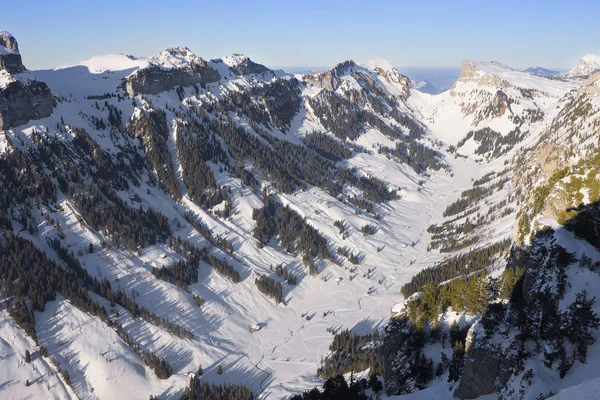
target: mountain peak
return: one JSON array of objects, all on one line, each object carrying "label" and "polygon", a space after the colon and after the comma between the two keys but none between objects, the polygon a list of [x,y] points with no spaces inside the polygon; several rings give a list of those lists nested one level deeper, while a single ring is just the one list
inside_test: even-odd
[{"label": "mountain peak", "polygon": [[10,73],[19,73],[25,70],[18,47],[18,44],[13,35],[5,31],[0,31],[0,70],[5,70]]},{"label": "mountain peak", "polygon": [[159,52],[156,56],[149,59],[150,63],[166,69],[179,68],[188,64],[198,64],[203,66],[208,65],[206,61],[191,51],[188,47],[181,46],[179,47],[171,47]]},{"label": "mountain peak", "polygon": [[569,71],[567,72],[566,76],[572,78],[583,77],[587,77],[596,72],[600,71],[600,56],[593,54],[587,54],[582,57],[577,65]]},{"label": "mountain peak", "polygon": [[361,64],[362,66],[370,70],[375,72],[378,70],[385,71],[383,72],[395,71],[396,69],[391,62],[383,58],[375,58],[362,63]]},{"label": "mountain peak", "polygon": [[497,61],[481,61],[463,60],[461,67],[461,71],[459,79],[464,81],[476,79],[475,80],[487,75],[492,76],[497,76],[498,73],[505,71],[514,71],[511,67]]},{"label": "mountain peak", "polygon": [[264,73],[271,70],[265,66],[261,64],[257,63],[253,61],[247,56],[243,54],[239,53],[235,53],[212,61],[216,63],[222,63],[226,64],[233,73],[237,75],[259,74]]}]

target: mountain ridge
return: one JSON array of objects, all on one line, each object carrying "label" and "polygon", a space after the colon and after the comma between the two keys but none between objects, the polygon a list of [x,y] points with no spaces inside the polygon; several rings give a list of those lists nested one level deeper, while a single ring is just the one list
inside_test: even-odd
[{"label": "mountain ridge", "polygon": [[[476,261],[457,265],[498,277],[507,269],[506,245],[528,243],[543,223],[560,230],[555,223],[579,196],[574,188],[578,158],[588,154],[597,120],[597,76],[590,78],[585,86],[574,80],[554,80],[528,74],[494,62],[465,61],[463,73],[452,89],[438,95],[424,94],[412,87],[413,82],[385,60],[343,62],[324,72],[296,76],[274,71],[239,54],[208,61],[179,46],[145,59],[120,54],[92,58],[75,66],[25,73],[48,88],[55,103],[48,114],[32,115],[1,130],[0,155],[2,254],[22,258],[25,245],[34,261],[17,264],[38,280],[18,290],[10,285],[0,332],[14,332],[12,321],[20,325],[19,344],[5,346],[16,355],[28,348],[41,354],[34,365],[54,371],[58,386],[50,394],[109,397],[123,392],[174,399],[208,381],[224,392],[227,384],[243,385],[256,394],[282,399],[313,387],[316,379],[327,379],[335,362],[334,344],[348,328],[352,334],[369,334],[389,325],[390,310],[404,311],[403,287],[433,268],[467,256]],[[445,314],[443,323],[449,330],[455,320],[475,338],[478,316],[471,309]],[[383,364],[389,394],[405,394],[429,384],[394,381],[399,375]],[[47,380],[32,370],[1,368],[3,380]],[[450,371],[443,366],[442,378],[430,384],[448,393],[458,384],[445,381]],[[22,276],[12,262],[0,262],[2,276]],[[33,393],[34,389],[19,383],[8,388],[15,397]],[[456,279],[452,276],[434,282],[447,285]],[[50,280],[40,262],[56,274]],[[82,290],[72,290],[67,281],[77,282]],[[342,361],[335,372],[350,372]],[[6,367],[19,357],[0,360]]]}]

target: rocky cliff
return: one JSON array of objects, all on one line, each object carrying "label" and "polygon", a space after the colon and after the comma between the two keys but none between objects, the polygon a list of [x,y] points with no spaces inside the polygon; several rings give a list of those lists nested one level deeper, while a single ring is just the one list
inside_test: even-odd
[{"label": "rocky cliff", "polygon": [[48,87],[45,83],[34,80],[28,83],[24,83],[20,81],[14,81],[0,91],[0,129],[7,129],[27,123],[30,120],[44,118],[50,115],[55,107],[56,103]]},{"label": "rocky cliff", "polygon": [[0,32],[0,72],[2,79],[0,83],[0,129],[7,129],[24,124],[30,120],[43,118],[49,116],[52,112],[56,103],[48,86],[43,82],[31,79],[22,63],[16,39],[9,32]]},{"label": "rocky cliff", "polygon": [[150,66],[139,70],[125,79],[125,85],[127,93],[131,96],[138,94],[155,94],[172,89],[178,86],[188,86],[197,84],[204,85],[208,83],[215,82],[221,78],[218,72],[210,67],[206,61],[190,52],[188,48],[172,48],[164,51],[155,59],[150,61]]},{"label": "rocky cliff", "polygon": [[16,39],[9,33],[4,31],[0,31],[0,70],[5,70],[12,74],[23,72],[25,68],[22,63],[21,55],[20,55]]}]

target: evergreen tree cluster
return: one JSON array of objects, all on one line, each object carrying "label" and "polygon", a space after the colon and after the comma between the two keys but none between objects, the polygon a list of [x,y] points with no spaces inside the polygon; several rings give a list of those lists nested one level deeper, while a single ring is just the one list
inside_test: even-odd
[{"label": "evergreen tree cluster", "polygon": [[220,400],[252,400],[255,398],[253,394],[250,390],[243,386],[227,384],[223,385],[218,385],[210,384],[201,381],[199,376],[196,375],[190,379],[189,386],[185,389],[179,400],[197,400],[201,399]]},{"label": "evergreen tree cluster", "polygon": [[173,161],[167,143],[169,136],[169,128],[167,122],[166,114],[164,110],[151,109],[148,113],[142,112],[136,117],[131,119],[128,123],[127,127],[127,131],[132,137],[139,138],[145,151],[147,159],[156,174],[157,174],[160,186],[175,199],[181,198],[181,190],[175,172]]},{"label": "evergreen tree cluster", "polygon": [[[208,161],[212,161],[216,164],[220,162],[226,162],[226,155],[214,134],[210,134],[208,130],[203,124],[199,124],[192,120],[185,125],[180,124],[178,127],[176,140],[177,146],[177,152],[182,168],[182,178],[188,190],[189,197],[196,203],[206,209],[208,209],[228,199],[228,194],[226,190],[217,187],[214,175],[207,163]],[[187,132],[187,127],[191,132]]]},{"label": "evergreen tree cluster", "polygon": [[274,196],[264,195],[263,200],[264,208],[253,210],[253,218],[256,222],[256,227],[253,232],[256,239],[264,245],[268,245],[269,241],[276,236],[279,240],[282,247],[291,254],[305,254],[312,258],[319,257],[323,259],[333,259],[327,245],[327,241],[316,229],[311,226],[295,212],[287,206],[283,206],[276,202]]},{"label": "evergreen tree cluster", "polygon": [[152,271],[153,275],[162,280],[172,283],[185,289],[191,284],[198,282],[198,272],[199,262],[202,257],[201,251],[189,242],[180,238],[175,239],[169,237],[168,242],[170,247],[184,256],[185,260],[175,262],[168,267],[157,268],[153,266]]},{"label": "evergreen tree cluster", "polygon": [[25,153],[17,148],[13,148],[11,152],[6,152],[0,159],[0,177],[2,184],[0,190],[2,194],[0,197],[0,208],[6,213],[11,205],[22,204],[31,199],[38,199],[42,201],[52,203],[56,201],[56,189],[50,178],[43,173],[42,169],[32,164]]},{"label": "evergreen tree cluster", "polygon": [[129,311],[133,317],[139,316],[146,321],[164,328],[171,333],[179,337],[186,338],[193,338],[194,336],[190,331],[152,313],[145,307],[141,307],[122,290],[116,291],[112,290],[110,282],[105,279],[99,281],[91,276],[81,265],[79,261],[72,252],[62,246],[58,239],[54,239],[48,243],[75,275],[81,285],[87,289],[110,301],[111,305],[117,304],[123,307]]},{"label": "evergreen tree cluster", "polygon": [[529,131],[522,132],[519,125],[507,134],[503,135],[487,127],[474,131],[469,131],[465,137],[457,144],[457,148],[462,147],[468,140],[472,139],[479,144],[475,150],[475,154],[485,156],[489,159],[494,159],[502,156],[512,149],[517,144],[521,143]]},{"label": "evergreen tree cluster", "polygon": [[317,375],[324,380],[335,376],[339,374],[345,374],[349,372],[359,372],[370,368],[370,373],[374,375],[381,375],[383,371],[381,361],[376,349],[380,343],[381,339],[376,329],[373,334],[363,335],[358,335],[353,333],[349,330],[345,329],[335,335],[329,348],[331,354],[324,359],[317,371]]},{"label": "evergreen tree cluster", "polygon": [[442,154],[438,151],[434,150],[419,142],[415,141],[398,141],[393,149],[385,146],[380,146],[378,150],[380,154],[389,154],[394,156],[401,162],[407,165],[419,174],[423,174],[428,170],[434,170],[436,171],[446,167],[442,160],[443,158]]},{"label": "evergreen tree cluster", "polygon": [[[327,379],[324,383],[322,392],[318,388],[314,388],[301,394],[294,395],[290,400],[365,400],[378,399],[380,393],[384,387],[375,375],[371,375],[369,380],[363,378],[355,381],[352,375],[349,384],[341,374],[337,375]],[[366,395],[369,390],[371,391],[371,395]]]},{"label": "evergreen tree cluster", "polygon": [[366,224],[361,227],[361,232],[365,235],[372,235],[376,233],[377,231],[377,229],[375,225],[371,224]]},{"label": "evergreen tree cluster", "polygon": [[233,266],[229,264],[225,258],[221,259],[216,257],[214,254],[208,255],[208,251],[206,247],[201,250],[201,256],[203,260],[214,268],[217,272],[226,277],[230,279],[235,283],[241,282],[241,277],[239,273]]},{"label": "evergreen tree cluster", "polygon": [[268,296],[274,299],[276,303],[284,302],[283,289],[281,282],[278,281],[265,275],[261,275],[255,279],[255,283],[259,290]]},{"label": "evergreen tree cluster", "polygon": [[[133,341],[118,322],[111,320],[105,308],[89,296],[88,289],[118,304],[126,303],[134,310],[138,310],[143,319],[159,319],[154,314],[150,314],[146,308],[139,309],[136,304],[125,296],[123,292],[118,292],[114,295],[110,288],[110,283],[106,280],[99,282],[91,277],[80,265],[71,260],[68,264],[71,272],[62,268],[49,258],[29,241],[16,236],[12,233],[6,231],[0,239],[0,275],[4,277],[6,283],[5,292],[8,296],[13,297],[9,306],[9,313],[24,330],[29,335],[37,342],[37,338],[33,311],[44,311],[46,302],[56,300],[56,292],[60,292],[73,306],[98,318],[110,327],[114,327],[117,333],[125,343],[131,347],[146,361],[158,358],[150,353],[141,352],[138,345]],[[166,360],[159,360],[159,364],[168,367],[172,374],[172,369]],[[175,325],[170,326],[175,331],[180,328]],[[72,254],[63,251],[62,255],[66,254],[73,258]],[[31,303],[32,310],[27,307],[27,302]]]},{"label": "evergreen tree cluster", "polygon": [[250,90],[231,91],[221,100],[215,106],[215,110],[222,113],[233,112],[246,117],[255,123],[260,124],[269,128],[274,127],[286,132],[290,127],[291,121],[298,112],[302,101],[299,83],[296,79],[285,79],[275,78],[267,83],[253,86]]},{"label": "evergreen tree cluster", "polygon": [[311,132],[304,137],[304,144],[315,151],[320,155],[334,162],[336,162],[348,159],[352,156],[352,151],[346,148],[346,146],[340,141],[320,132]]},{"label": "evergreen tree cluster", "polygon": [[438,284],[457,277],[481,271],[489,267],[495,258],[508,250],[512,244],[511,239],[507,239],[489,246],[472,250],[465,254],[449,258],[439,264],[421,271],[414,276],[409,283],[405,284],[401,289],[401,293],[406,297],[423,290],[424,286],[430,283]]},{"label": "evergreen tree cluster", "polygon": [[369,213],[374,215],[375,214],[374,209],[374,205],[370,201],[362,199],[363,198],[358,198],[355,196],[349,196],[347,199],[348,202]]},{"label": "evergreen tree cluster", "polygon": [[292,273],[282,264],[278,264],[275,268],[276,275],[286,280],[287,283],[291,285],[295,285],[297,282],[297,277]]},{"label": "evergreen tree cluster", "polygon": [[164,242],[171,233],[168,219],[161,214],[149,208],[144,210],[141,206],[137,209],[130,208],[109,186],[99,182],[100,191],[91,185],[87,192],[73,195],[72,200],[80,212],[84,221],[97,231],[104,231],[113,244],[132,250],[136,250],[141,247],[147,247],[160,241]]},{"label": "evergreen tree cluster", "polygon": [[173,369],[171,365],[165,359],[161,359],[154,354],[150,352],[142,352],[142,357],[144,361],[149,367],[153,369],[158,379],[168,379],[173,373]]}]

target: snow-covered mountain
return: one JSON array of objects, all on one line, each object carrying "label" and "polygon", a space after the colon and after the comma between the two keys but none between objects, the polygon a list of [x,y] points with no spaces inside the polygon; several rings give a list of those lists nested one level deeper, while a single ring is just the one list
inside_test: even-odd
[{"label": "snow-covered mountain", "polygon": [[[519,246],[551,247],[549,236],[533,240],[544,225],[551,226],[561,244],[600,262],[589,243],[560,234],[566,208],[594,202],[593,189],[564,191],[575,178],[592,171],[599,95],[597,75],[582,79],[549,79],[493,62],[464,61],[459,78],[449,91],[436,95],[424,93],[386,60],[345,61],[326,71],[301,75],[272,70],[240,53],[206,61],[186,47],[169,48],[148,59],[120,54],[93,57],[77,65],[30,72],[21,63],[15,38],[4,32],[0,36],[0,228],[1,317],[0,322],[0,370],[2,395],[8,398],[39,397],[64,398],[193,398],[228,394],[232,398],[286,398],[317,385],[334,374],[350,372],[347,360],[385,378],[388,394],[454,393],[466,398],[473,393],[510,393],[521,372],[512,371],[502,386],[469,387],[441,361],[453,353],[430,337],[431,345],[418,348],[401,339],[389,314],[403,314],[405,300],[424,289],[424,282],[451,285],[466,272],[501,279]],[[450,334],[455,320],[471,342],[479,336],[487,302],[480,308],[446,309],[434,323],[431,317],[424,324]],[[563,381],[546,379],[554,367],[535,366],[530,393],[546,384],[546,393],[582,383],[571,375],[586,367],[575,358]],[[438,377],[415,376],[414,356],[442,363]],[[566,276],[572,284],[560,306],[567,309],[582,284],[574,270]],[[351,341],[362,349],[343,353],[347,329],[363,338]],[[399,344],[406,342],[411,356],[399,371]],[[431,275],[440,265],[458,265],[458,272]],[[555,185],[547,189],[548,177],[566,168],[570,170],[550,181]],[[469,363],[464,363],[466,377],[477,382]],[[368,352],[377,347],[389,352],[380,358]],[[369,355],[357,361],[352,358],[366,348]],[[534,363],[539,354],[533,353],[525,362]]]},{"label": "snow-covered mountain", "polygon": [[538,66],[534,67],[531,67],[524,70],[524,72],[525,72],[536,75],[548,77],[557,77],[561,75],[561,72],[559,71],[549,69]]},{"label": "snow-covered mountain", "polygon": [[589,54],[582,57],[577,65],[573,68],[567,72],[566,76],[570,78],[576,78],[581,77],[585,78],[594,73],[600,71],[600,56]]}]

